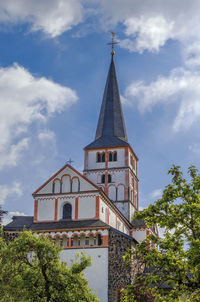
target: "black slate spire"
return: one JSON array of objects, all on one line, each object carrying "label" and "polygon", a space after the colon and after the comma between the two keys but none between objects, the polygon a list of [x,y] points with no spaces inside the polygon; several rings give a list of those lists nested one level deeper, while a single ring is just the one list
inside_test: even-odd
[{"label": "black slate spire", "polygon": [[97,128],[96,133],[95,141],[88,145],[86,148],[94,148],[109,147],[126,146],[130,144],[128,144],[126,130],[124,121],[119,92],[115,67],[113,56],[112,54],[110,66],[106,83],[102,104]]}]

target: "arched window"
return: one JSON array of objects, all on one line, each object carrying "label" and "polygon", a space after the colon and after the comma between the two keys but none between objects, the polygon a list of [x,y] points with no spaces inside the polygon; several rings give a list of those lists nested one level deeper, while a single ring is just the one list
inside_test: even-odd
[{"label": "arched window", "polygon": [[62,178],[62,193],[72,192],[71,191],[71,180],[69,175],[64,175]]},{"label": "arched window", "polygon": [[53,193],[60,193],[60,182],[57,178],[56,180],[54,180],[53,184],[53,188],[52,189]]},{"label": "arched window", "polygon": [[109,161],[113,161],[113,157],[112,152],[109,152]]},{"label": "arched window", "polygon": [[72,219],[72,208],[71,204],[68,203],[64,205],[63,208],[63,217],[61,218],[66,219]]},{"label": "arched window", "polygon": [[97,153],[97,162],[101,162],[101,157],[100,153]]},{"label": "arched window", "polygon": [[62,241],[62,247],[64,247],[65,248],[69,246],[68,238],[65,236],[63,236]]},{"label": "arched window", "polygon": [[113,160],[116,161],[117,161],[117,152],[115,151],[113,156]]},{"label": "arched window", "polygon": [[108,174],[108,183],[111,183],[112,182],[112,178],[110,174]]},{"label": "arched window", "polygon": [[105,176],[104,173],[101,177],[101,183],[105,183]]},{"label": "arched window", "polygon": [[72,179],[72,192],[76,192],[80,191],[80,183],[78,178],[76,177]]},{"label": "arched window", "polygon": [[123,185],[119,185],[118,187],[117,194],[117,200],[120,201],[125,199],[124,196],[124,186]]},{"label": "arched window", "polygon": [[75,236],[71,238],[71,245],[73,246],[77,246],[75,247],[80,246],[80,240],[78,236],[76,234]]},{"label": "arched window", "polygon": [[105,152],[103,152],[102,155],[102,162],[105,162]]},{"label": "arched window", "polygon": [[83,233],[80,237],[80,246],[85,246],[86,237]]},{"label": "arched window", "polygon": [[108,187],[108,195],[111,200],[116,201],[117,200],[116,195],[116,187],[113,185],[112,185]]}]

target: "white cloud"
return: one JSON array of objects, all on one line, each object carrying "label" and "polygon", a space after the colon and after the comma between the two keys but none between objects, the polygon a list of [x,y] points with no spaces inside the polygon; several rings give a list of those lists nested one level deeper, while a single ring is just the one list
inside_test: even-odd
[{"label": "white cloud", "polygon": [[141,112],[144,112],[159,104],[166,105],[170,103],[178,103],[178,110],[175,119],[173,123],[173,127],[174,131],[184,130],[189,128],[199,119],[200,115],[200,84],[200,73],[183,69],[174,69],[168,77],[160,76],[156,81],[149,83],[151,84],[146,84],[142,81],[138,82],[134,82],[128,86],[125,92],[125,98],[128,99],[130,105],[137,103],[138,107]]},{"label": "white cloud", "polygon": [[55,134],[54,132],[47,129],[47,130],[44,131],[39,133],[38,136],[39,140],[42,142],[51,141],[55,140]]},{"label": "white cloud", "polygon": [[[29,71],[18,65],[14,64],[13,66],[6,68],[0,68],[0,134],[0,169],[6,166],[15,166],[17,163],[23,150],[27,148],[29,143],[28,130],[30,124],[37,121],[44,122],[48,120],[54,112],[60,112],[68,107],[78,99],[75,91],[67,87],[62,86],[46,78],[33,76]],[[45,135],[53,136],[49,133]]]},{"label": "white cloud", "polygon": [[[176,40],[182,43],[184,47],[191,44],[193,42],[200,41],[199,19],[200,11],[200,0],[195,0],[188,2],[188,0],[170,0],[166,1],[154,0],[145,0],[141,1],[135,0],[96,0],[99,6],[100,16],[102,20],[102,25],[105,30],[111,30],[119,23],[123,24],[125,37],[121,41],[120,45],[132,51],[142,52],[145,50],[156,52],[165,44],[167,40],[172,39]],[[94,3],[94,1],[89,1],[90,3]]]},{"label": "white cloud", "polygon": [[155,189],[152,193],[151,191],[150,198],[153,199],[157,199],[161,197],[162,195],[162,191],[163,193],[162,189]]},{"label": "white cloud", "polygon": [[189,150],[196,155],[198,155],[199,157],[200,153],[200,143],[194,143],[190,145],[189,146]]},{"label": "white cloud", "polygon": [[74,26],[80,23],[83,19],[83,8],[80,0],[44,0],[40,1],[36,0],[6,0],[8,1],[0,0],[0,22],[6,24],[29,23],[31,24],[31,30],[33,31],[42,30],[46,34],[52,37],[55,37],[70,29]]},{"label": "white cloud", "polygon": [[22,192],[21,183],[17,182],[13,182],[11,186],[5,185],[0,185],[0,205],[4,204],[7,198],[8,198],[12,196],[16,196],[18,197],[22,196]]},{"label": "white cloud", "polygon": [[27,215],[21,212],[15,211],[17,212],[9,212],[5,215],[3,217],[2,221],[2,225],[6,225],[12,221],[12,217],[15,216],[25,216]]}]

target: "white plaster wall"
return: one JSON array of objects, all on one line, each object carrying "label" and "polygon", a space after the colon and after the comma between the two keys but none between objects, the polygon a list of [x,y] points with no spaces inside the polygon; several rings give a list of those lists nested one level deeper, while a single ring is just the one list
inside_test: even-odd
[{"label": "white plaster wall", "polygon": [[117,151],[117,161],[109,162],[108,160],[108,168],[119,167],[124,167],[125,165],[125,149],[123,148],[119,148],[121,149],[109,149],[108,152],[111,151],[111,152],[116,151]]},{"label": "white plaster wall", "polygon": [[[128,156],[128,161],[129,165],[135,174],[137,175],[137,160],[132,152],[129,151]],[[135,169],[131,164],[131,155],[135,161]]]},{"label": "white plaster wall", "polygon": [[100,169],[105,168],[105,162],[99,162],[101,163],[96,162],[96,155],[98,152],[103,153],[101,152],[105,152],[105,150],[97,150],[93,151],[89,151],[88,154],[88,169]]},{"label": "white plaster wall", "polygon": [[70,203],[72,206],[72,219],[76,218],[75,217],[75,197],[70,198],[67,196],[63,198],[61,199],[62,198],[58,198],[58,219],[62,219],[63,207],[64,204],[66,203]]},{"label": "white plaster wall", "polygon": [[116,228],[116,214],[111,210],[110,209],[109,223],[109,225],[113,227],[114,228]]},{"label": "white plaster wall", "polygon": [[110,185],[112,186],[109,186],[108,191],[108,196],[110,199],[115,201],[116,199],[116,187],[114,185]]},{"label": "white plaster wall", "polygon": [[125,226],[124,227],[124,233],[128,235],[130,235],[129,229]]},{"label": "white plaster wall", "polygon": [[134,238],[139,242],[140,242],[146,239],[146,230],[134,230],[133,233],[133,238]]},{"label": "white plaster wall", "polygon": [[38,219],[39,221],[48,220],[54,220],[55,210],[55,200],[53,199],[38,199]]},{"label": "white plaster wall", "polygon": [[84,253],[92,258],[92,266],[91,266],[86,269],[85,276],[88,279],[90,288],[92,288],[97,295],[101,302],[107,302],[108,300],[108,248],[92,248],[88,249],[74,249],[63,250],[60,257],[61,261],[65,262],[69,265],[71,264],[70,260],[73,260],[76,254],[84,251]]},{"label": "white plaster wall", "polygon": [[133,205],[131,203],[130,206],[130,219],[131,221],[135,213],[135,209]]},{"label": "white plaster wall", "polygon": [[125,184],[125,170],[120,170],[122,171],[114,171],[115,175],[115,183],[116,185],[122,183],[120,184]]},{"label": "white plaster wall", "polygon": [[128,206],[128,202],[122,203],[124,202],[115,202],[115,204],[122,214],[128,219],[128,215],[129,211]]},{"label": "white plaster wall", "polygon": [[[77,177],[79,178],[80,182],[80,191],[86,191],[95,190],[95,187],[92,185],[86,180],[80,176],[74,171],[68,167],[67,167],[57,175],[56,176],[55,178],[61,179],[62,176],[66,174],[70,175],[71,179],[76,176]],[[47,194],[52,193],[52,187],[54,179],[53,179],[43,187],[38,193],[39,194]]]},{"label": "white plaster wall", "polygon": [[94,218],[96,215],[96,197],[94,196],[90,196],[86,197],[79,197],[78,213],[78,217],[79,219],[88,218]]}]

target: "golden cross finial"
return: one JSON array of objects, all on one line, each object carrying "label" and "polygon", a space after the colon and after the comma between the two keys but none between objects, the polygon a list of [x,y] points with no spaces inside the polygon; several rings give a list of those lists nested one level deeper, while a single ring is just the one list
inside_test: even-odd
[{"label": "golden cross finial", "polygon": [[112,36],[112,38],[111,42],[110,42],[106,44],[111,45],[111,55],[113,56],[115,54],[114,47],[115,45],[119,43],[119,41],[118,43],[115,39],[115,32],[111,32]]}]

